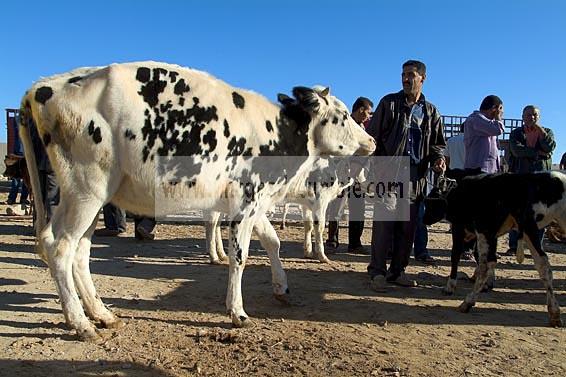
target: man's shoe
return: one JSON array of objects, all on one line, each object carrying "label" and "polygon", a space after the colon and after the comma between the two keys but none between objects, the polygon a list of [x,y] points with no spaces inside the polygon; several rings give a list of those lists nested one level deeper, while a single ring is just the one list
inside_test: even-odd
[{"label": "man's shoe", "polygon": [[415,257],[415,260],[422,263],[426,265],[430,265],[432,266],[436,265],[436,260],[431,256],[427,254],[426,255]]},{"label": "man's shoe", "polygon": [[140,225],[139,224],[136,228],[136,239],[144,241],[145,240],[150,240],[148,241],[154,240],[155,236],[155,234],[150,232]]},{"label": "man's shoe", "polygon": [[378,292],[386,292],[387,288],[387,282],[385,276],[381,275],[377,275],[370,279],[370,288],[375,291]]},{"label": "man's shoe", "polygon": [[418,285],[416,281],[408,278],[405,273],[406,272],[402,272],[395,278],[387,278],[387,282],[388,282],[404,287],[415,287]]},{"label": "man's shoe", "polygon": [[340,244],[336,241],[332,240],[329,239],[328,241],[327,239],[325,243],[326,247],[333,249],[337,249],[339,245]]},{"label": "man's shoe", "polygon": [[116,229],[100,228],[102,229],[97,229],[94,231],[94,235],[96,236],[103,237],[113,237],[117,236],[122,232]]},{"label": "man's shoe", "polygon": [[360,246],[356,246],[352,247],[348,246],[347,252],[349,253],[365,255],[369,255],[370,254],[368,250],[362,245],[358,245]]},{"label": "man's shoe", "polygon": [[503,255],[508,256],[515,256],[517,252],[517,249],[515,248],[510,248],[504,253],[503,254]]}]

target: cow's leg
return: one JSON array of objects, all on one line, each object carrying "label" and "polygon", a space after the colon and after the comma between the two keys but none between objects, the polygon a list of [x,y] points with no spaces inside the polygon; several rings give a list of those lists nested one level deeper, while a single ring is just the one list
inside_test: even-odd
[{"label": "cow's leg", "polygon": [[100,322],[105,328],[117,328],[121,327],[125,324],[117,317],[105,306],[100,298],[97,294],[92,279],[89,267],[89,263],[91,244],[91,238],[98,221],[98,214],[97,214],[88,230],[84,234],[79,241],[73,265],[73,271],[74,281],[80,295],[86,314],[92,319]]},{"label": "cow's leg", "polygon": [[314,208],[314,225],[315,247],[315,253],[316,257],[320,262],[327,263],[331,262],[325,254],[323,237],[324,235],[325,220],[326,212],[327,205],[322,205]]},{"label": "cow's leg", "polygon": [[467,312],[475,305],[477,296],[482,290],[488,279],[488,269],[494,268],[496,263],[496,258],[495,254],[496,250],[497,239],[495,235],[485,235],[481,233],[478,233],[477,242],[479,258],[476,278],[473,289],[466,297],[463,303],[459,307],[460,312]]},{"label": "cow's leg", "polygon": [[313,220],[313,214],[310,209],[303,205],[302,207],[303,211],[304,234],[303,245],[304,254],[304,258],[312,259],[314,257],[312,247],[312,242]]},{"label": "cow's leg", "polygon": [[455,291],[457,284],[457,275],[459,264],[463,250],[464,246],[464,226],[457,224],[453,224],[451,233],[452,237],[451,262],[451,271],[446,286],[443,290],[443,293],[447,295],[452,295]]},{"label": "cow's leg", "polygon": [[548,259],[548,257],[542,248],[541,239],[538,234],[538,228],[533,223],[533,226],[527,228],[522,237],[531,251],[535,267],[546,289],[547,305],[549,315],[550,325],[554,327],[562,327],[562,322],[560,316],[560,308],[553,291],[553,276]]},{"label": "cow's leg", "polygon": [[493,290],[495,285],[496,276],[495,275],[495,269],[496,263],[489,263],[489,262],[493,260],[493,256],[490,260],[490,257],[488,253],[488,265],[487,277],[485,285],[482,288],[482,292],[488,292]]},{"label": "cow's leg", "polygon": [[279,254],[280,246],[280,241],[274,228],[266,216],[261,216],[256,222],[254,228],[261,244],[266,250],[270,261],[272,276],[273,293],[276,298],[281,301],[287,301],[287,296],[289,292],[286,275],[281,262]]},{"label": "cow's leg", "polygon": [[[221,264],[223,260],[227,259],[222,249],[222,255],[219,255],[218,250],[218,245],[217,228],[219,231],[219,221],[221,214],[220,212],[212,211],[207,213],[205,212],[204,216],[206,239],[206,246],[209,254],[210,264]],[[223,255],[224,259],[221,259]]]},{"label": "cow's leg", "polygon": [[221,215],[220,213],[215,228],[214,236],[216,237],[216,254],[218,257],[218,259],[224,263],[224,262],[228,261],[228,257],[224,251],[222,235],[221,226]]},{"label": "cow's leg", "polygon": [[241,286],[242,276],[248,255],[249,245],[252,231],[254,224],[254,219],[248,217],[241,220],[242,221],[231,220],[230,227],[229,254],[229,278],[226,302],[227,310],[235,327],[246,327],[254,325],[244,310]]},{"label": "cow's leg", "polygon": [[280,229],[283,230],[286,228],[286,219],[290,205],[290,203],[285,203],[283,206],[283,211],[282,218],[281,222]]},{"label": "cow's leg", "polygon": [[41,243],[46,251],[50,271],[56,285],[67,324],[76,331],[81,340],[96,340],[100,338],[95,327],[86,316],[79,299],[73,279],[73,266],[79,241],[91,226],[93,219],[98,213],[103,203],[98,200],[80,198],[65,198],[62,192],[61,203],[54,213],[50,223],[41,234]]}]

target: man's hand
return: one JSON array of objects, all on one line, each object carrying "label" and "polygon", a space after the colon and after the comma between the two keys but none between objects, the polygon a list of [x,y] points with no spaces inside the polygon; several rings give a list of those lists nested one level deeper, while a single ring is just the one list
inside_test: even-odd
[{"label": "man's hand", "polygon": [[437,173],[443,173],[445,170],[446,172],[446,163],[444,158],[438,158],[434,163],[432,169]]}]

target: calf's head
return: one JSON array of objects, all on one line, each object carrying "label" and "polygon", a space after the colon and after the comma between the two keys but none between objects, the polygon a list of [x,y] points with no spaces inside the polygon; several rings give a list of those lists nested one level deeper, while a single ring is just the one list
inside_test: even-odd
[{"label": "calf's head", "polygon": [[290,109],[295,107],[303,111],[308,120],[309,134],[309,153],[323,156],[332,155],[341,156],[354,155],[370,155],[375,149],[375,140],[359,125],[353,120],[345,104],[329,93],[329,88],[316,87],[311,89],[306,87],[294,87],[293,92],[294,100],[282,94],[278,94],[278,100],[286,107]]},{"label": "calf's head", "polygon": [[431,225],[436,223],[446,218],[447,213],[448,203],[446,198],[444,194],[440,189],[435,187],[427,196],[424,200],[425,207],[425,211],[423,219],[423,223],[426,225]]}]

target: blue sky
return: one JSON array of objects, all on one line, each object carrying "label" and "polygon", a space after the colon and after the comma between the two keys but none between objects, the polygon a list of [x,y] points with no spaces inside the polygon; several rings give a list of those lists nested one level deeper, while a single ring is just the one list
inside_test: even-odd
[{"label": "blue sky", "polygon": [[[275,101],[277,92],[289,93],[293,86],[325,84],[349,106],[361,95],[371,98],[376,104],[383,95],[401,89],[400,79],[401,65],[406,59],[420,59],[428,65],[428,76],[424,89],[426,96],[444,115],[467,115],[477,108],[485,94],[497,94],[504,100],[506,117],[519,118],[524,105],[535,104],[541,108],[542,124],[553,129],[558,145],[553,159],[557,162],[566,150],[566,101],[559,95],[566,86],[566,0],[385,1],[286,0],[190,1],[99,0],[95,2],[23,0],[2,3],[3,16],[0,25],[0,38],[3,49],[0,74],[0,107],[5,108],[18,107],[23,92],[38,78],[80,67],[139,60],[165,61],[204,70],[236,86],[256,91]],[[3,113],[0,141],[6,141],[5,117]]]}]

